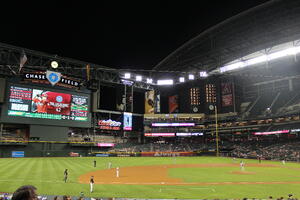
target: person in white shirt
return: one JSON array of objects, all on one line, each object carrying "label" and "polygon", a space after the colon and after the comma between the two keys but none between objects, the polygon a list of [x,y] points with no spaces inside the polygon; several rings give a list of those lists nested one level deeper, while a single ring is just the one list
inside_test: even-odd
[{"label": "person in white shirt", "polygon": [[119,178],[119,167],[117,167],[116,170],[116,177]]},{"label": "person in white shirt", "polygon": [[242,160],[240,163],[240,167],[243,172],[244,170],[244,162]]},{"label": "person in white shirt", "polygon": [[91,176],[90,181],[90,192],[92,193],[93,192],[94,178],[95,177]]}]

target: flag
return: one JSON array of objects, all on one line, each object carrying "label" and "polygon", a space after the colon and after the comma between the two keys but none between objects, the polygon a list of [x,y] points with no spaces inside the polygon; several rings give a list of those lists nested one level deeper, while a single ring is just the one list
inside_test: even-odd
[{"label": "flag", "polygon": [[91,80],[90,79],[90,66],[88,63],[86,66],[86,71],[87,81]]},{"label": "flag", "polygon": [[19,73],[20,73],[23,67],[27,60],[27,57],[24,51],[24,49],[21,54],[20,59]]}]

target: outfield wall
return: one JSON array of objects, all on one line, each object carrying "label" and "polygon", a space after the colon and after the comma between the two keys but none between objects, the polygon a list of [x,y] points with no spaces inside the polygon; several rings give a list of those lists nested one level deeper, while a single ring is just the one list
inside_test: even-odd
[{"label": "outfield wall", "polygon": [[87,146],[74,146],[67,143],[29,143],[25,144],[24,143],[20,144],[0,144],[0,157],[12,157],[12,152],[15,151],[24,151],[24,157],[65,157],[70,156],[70,152],[75,152],[82,156],[91,156],[90,152],[91,152],[93,147]]},{"label": "outfield wall", "polygon": [[164,157],[187,156],[191,156],[208,155],[204,152],[108,152],[109,148],[100,148],[91,143],[84,144],[68,143],[58,143],[50,142],[44,141],[46,142],[30,142],[26,143],[22,142],[18,143],[0,143],[0,157],[5,158],[12,157],[12,152],[23,152],[25,157],[59,157],[80,156],[111,157]]}]

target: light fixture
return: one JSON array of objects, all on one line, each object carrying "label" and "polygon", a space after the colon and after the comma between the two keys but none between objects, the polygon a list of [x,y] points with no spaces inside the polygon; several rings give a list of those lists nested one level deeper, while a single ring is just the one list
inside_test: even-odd
[{"label": "light fixture", "polygon": [[180,77],[179,80],[179,82],[182,82],[180,83],[185,82],[185,78],[184,77]]},{"label": "light fixture", "polygon": [[146,80],[147,83],[152,84],[153,80],[154,79],[148,78]]},{"label": "light fixture", "polygon": [[124,78],[129,79],[130,79],[131,75],[130,73],[125,73]]},{"label": "light fixture", "polygon": [[157,85],[173,85],[173,80],[172,79],[169,79],[165,80],[157,80]]},{"label": "light fixture", "polygon": [[299,53],[300,53],[300,47],[292,47],[283,50],[268,54],[269,55],[263,55],[253,58],[244,61],[240,61],[232,64],[228,64],[224,66],[219,68],[219,70],[221,73],[233,70],[240,68],[249,66],[262,63],[284,57],[289,56],[295,55]]},{"label": "light fixture", "polygon": [[220,69],[221,74],[222,73],[228,71],[234,70],[242,67],[246,65],[245,64],[244,62],[239,62],[231,64],[221,67]]},{"label": "light fixture", "polygon": [[199,75],[200,73],[200,77],[204,77],[203,78],[208,76],[207,72],[205,71],[200,71]]},{"label": "light fixture", "polygon": [[142,81],[142,76],[138,75],[136,77],[136,81]]},{"label": "light fixture", "polygon": [[189,80],[194,80],[195,76],[193,74],[189,74],[188,76]]},{"label": "light fixture", "polygon": [[58,68],[58,62],[56,61],[52,61],[51,63],[51,67],[55,69]]}]

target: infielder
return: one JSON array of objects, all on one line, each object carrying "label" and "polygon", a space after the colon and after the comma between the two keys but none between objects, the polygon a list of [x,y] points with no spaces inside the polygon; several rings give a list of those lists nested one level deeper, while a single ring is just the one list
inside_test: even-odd
[{"label": "infielder", "polygon": [[92,193],[93,192],[94,178],[95,177],[91,176],[90,181],[90,192]]},{"label": "infielder", "polygon": [[242,160],[240,163],[240,167],[243,172],[244,170],[244,162]]},{"label": "infielder", "polygon": [[117,167],[116,170],[116,177],[119,178],[119,167]]}]

